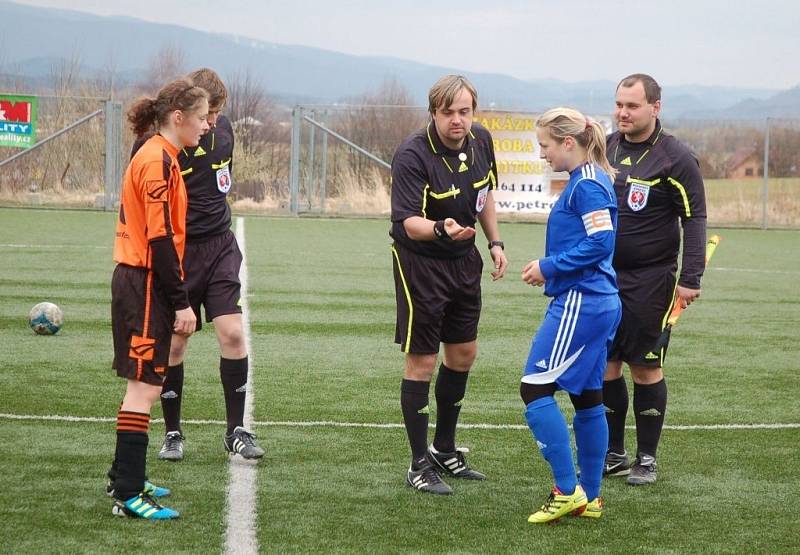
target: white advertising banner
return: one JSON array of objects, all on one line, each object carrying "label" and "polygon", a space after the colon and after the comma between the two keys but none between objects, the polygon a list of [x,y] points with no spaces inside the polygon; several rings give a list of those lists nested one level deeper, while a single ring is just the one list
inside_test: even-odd
[{"label": "white advertising banner", "polygon": [[[567,178],[566,174],[553,174],[544,160],[540,158],[540,151],[535,131],[535,122],[539,114],[506,112],[479,112],[474,119],[482,125],[492,134],[497,164],[497,188],[494,192],[495,205],[498,212],[518,214],[549,214],[551,208],[561,192]],[[604,124],[608,133],[612,132],[610,118],[604,117],[593,118]]]}]

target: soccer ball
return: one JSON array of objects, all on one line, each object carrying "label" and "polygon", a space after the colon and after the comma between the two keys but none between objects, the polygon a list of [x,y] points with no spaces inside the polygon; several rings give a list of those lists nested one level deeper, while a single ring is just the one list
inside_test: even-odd
[{"label": "soccer ball", "polygon": [[57,333],[63,325],[63,314],[60,308],[55,304],[48,302],[43,302],[34,306],[29,313],[29,324],[35,333],[41,335],[52,335]]}]

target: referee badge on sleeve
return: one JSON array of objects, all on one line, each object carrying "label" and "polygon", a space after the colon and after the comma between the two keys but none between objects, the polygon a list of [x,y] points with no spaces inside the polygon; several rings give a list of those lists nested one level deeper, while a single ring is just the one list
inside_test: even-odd
[{"label": "referee badge on sleeve", "polygon": [[649,194],[649,187],[641,184],[631,183],[627,199],[627,204],[633,211],[637,212],[641,210],[646,206]]},{"label": "referee badge on sleeve", "polygon": [[231,187],[231,177],[228,166],[224,166],[226,167],[221,168],[216,171],[216,178],[218,190],[223,194],[227,194]]},{"label": "referee badge on sleeve", "polygon": [[482,211],[485,206],[489,190],[489,185],[479,191],[476,201],[476,212],[478,213],[482,212]]}]

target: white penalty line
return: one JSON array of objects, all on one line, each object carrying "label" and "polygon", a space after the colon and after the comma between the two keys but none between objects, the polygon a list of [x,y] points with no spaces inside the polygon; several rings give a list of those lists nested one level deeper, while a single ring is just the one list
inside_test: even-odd
[{"label": "white penalty line", "polygon": [[[225,554],[258,554],[258,540],[256,535],[257,489],[257,477],[255,461],[247,461],[239,457],[231,457],[229,464],[229,480],[226,495],[226,525]],[[244,419],[243,423],[246,428],[251,429],[253,424],[252,418],[254,397],[253,360],[251,349],[251,334],[247,299],[248,281],[247,259],[243,218],[237,216],[235,234],[243,258],[240,271],[242,320],[246,349],[249,355]]]},{"label": "white penalty line", "polygon": [[[333,421],[319,420],[321,421],[251,421],[250,426],[255,427],[323,428],[397,429],[404,429],[404,425],[400,423],[368,423]],[[800,429],[800,423],[762,423],[744,424],[729,423],[725,424],[664,425],[665,430],[685,431],[698,430],[767,430]],[[117,418],[103,417],[87,417],[56,415],[21,415],[6,413],[0,413],[0,419],[7,420],[32,421],[51,421],[85,423],[115,423]],[[528,425],[516,424],[463,423],[458,425],[458,429],[491,430],[528,430]],[[226,425],[226,421],[222,420],[198,419],[183,419],[182,423],[188,425],[213,425],[222,426]],[[163,423],[163,419],[152,419],[151,423]],[[628,425],[626,429],[635,429],[634,425]],[[433,428],[434,424],[429,425]]]}]

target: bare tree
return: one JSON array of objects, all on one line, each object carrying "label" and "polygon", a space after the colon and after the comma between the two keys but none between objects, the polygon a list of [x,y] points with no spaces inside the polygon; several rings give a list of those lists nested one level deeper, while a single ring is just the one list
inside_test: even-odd
[{"label": "bare tree", "polygon": [[234,162],[236,193],[238,197],[249,197],[259,201],[267,197],[274,199],[288,195],[288,177],[290,130],[281,120],[281,113],[267,95],[262,81],[249,68],[227,76],[228,101],[225,111],[232,123],[236,135]]},{"label": "bare tree", "polygon": [[180,47],[172,44],[164,44],[148,61],[148,69],[145,78],[140,87],[142,92],[152,94],[165,84],[170,81],[179,77],[186,73],[185,53]]},{"label": "bare tree", "polygon": [[[413,104],[413,98],[409,90],[395,78],[387,78],[375,90],[347,100],[355,107],[340,114],[335,124],[345,136],[387,162],[391,160],[395,150],[401,141],[424,123],[424,116],[410,108]],[[351,172],[359,180],[368,180],[375,172],[375,163],[350,148],[344,154],[347,166],[342,171]],[[388,187],[389,179],[388,170],[380,169],[384,182]],[[335,176],[338,169],[334,166],[332,174]]]},{"label": "bare tree", "polygon": [[228,96],[228,104],[226,110],[237,132],[237,140],[240,141],[245,151],[250,151],[257,138],[259,128],[265,124],[260,118],[267,107],[266,96],[261,82],[252,73],[248,67],[245,71],[238,71],[228,78],[227,82]]}]

